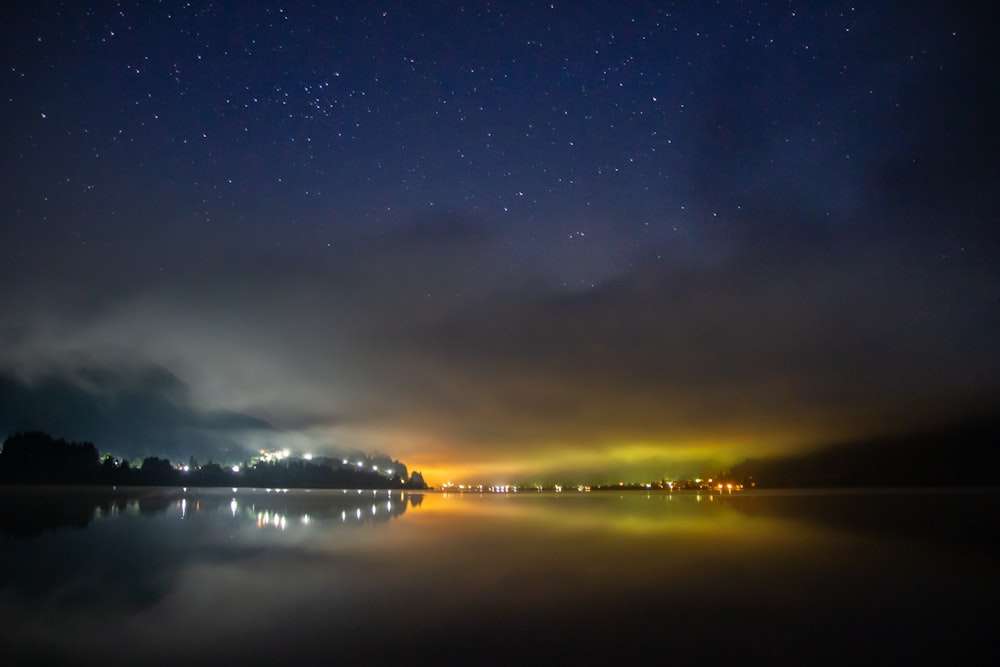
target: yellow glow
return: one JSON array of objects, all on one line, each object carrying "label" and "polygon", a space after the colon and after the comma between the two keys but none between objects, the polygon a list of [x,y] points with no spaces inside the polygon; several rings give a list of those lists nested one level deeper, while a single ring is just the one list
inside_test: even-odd
[{"label": "yellow glow", "polygon": [[575,494],[561,502],[536,502],[537,495],[529,494],[503,502],[483,502],[476,497],[460,494],[442,494],[422,502],[419,512],[407,517],[412,524],[448,522],[458,519],[476,521],[481,517],[527,523],[544,530],[567,533],[576,532],[610,531],[623,536],[662,535],[724,534],[739,529],[742,541],[755,543],[768,531],[799,535],[808,528],[795,521],[771,518],[756,524],[753,533],[738,527],[745,524],[746,515],[721,499],[719,503],[709,494],[710,505],[700,495],[675,497],[666,492],[628,496],[623,501],[629,509],[624,514],[617,493],[608,492],[605,497],[616,501],[604,503],[601,495],[589,495],[585,506],[573,501]]},{"label": "yellow glow", "polygon": [[664,479],[688,479],[727,469],[749,457],[758,458],[800,449],[803,442],[819,442],[843,435],[852,435],[836,428],[836,424],[823,423],[821,429],[810,431],[805,424],[786,420],[741,426],[711,423],[698,427],[658,429],[641,425],[645,419],[641,413],[631,420],[627,411],[618,415],[623,428],[618,435],[606,423],[601,429],[585,430],[575,427],[568,430],[565,438],[534,439],[530,437],[479,441],[465,433],[446,434],[437,423],[425,422],[351,430],[350,435],[373,451],[391,451],[405,461],[412,470],[420,472],[429,484],[438,488],[447,480],[490,485],[512,481],[529,483],[613,483],[621,479],[630,483]]},{"label": "yellow glow", "polygon": [[[739,445],[723,446],[716,443],[681,445],[666,443],[642,443],[615,444],[586,448],[560,445],[540,448],[519,458],[507,457],[499,460],[493,451],[489,456],[459,462],[450,452],[447,458],[430,458],[428,454],[415,453],[409,457],[411,466],[420,471],[429,484],[438,488],[447,480],[468,480],[493,485],[507,483],[511,480],[528,481],[557,481],[568,477],[588,482],[609,483],[620,479],[643,482],[670,477],[678,478],[693,476],[692,471],[702,466],[707,458],[716,461],[715,468],[731,466],[746,457]],[[613,475],[616,479],[606,479]]]}]

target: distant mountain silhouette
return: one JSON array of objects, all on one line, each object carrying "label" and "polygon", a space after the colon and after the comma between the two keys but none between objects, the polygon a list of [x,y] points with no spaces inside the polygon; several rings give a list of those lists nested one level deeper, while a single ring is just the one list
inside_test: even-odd
[{"label": "distant mountain silhouette", "polygon": [[1000,482],[1000,416],[988,416],[961,421],[921,432],[885,436],[832,444],[805,454],[747,460],[733,467],[730,473],[733,479],[764,488],[823,487],[974,486],[997,486]]}]

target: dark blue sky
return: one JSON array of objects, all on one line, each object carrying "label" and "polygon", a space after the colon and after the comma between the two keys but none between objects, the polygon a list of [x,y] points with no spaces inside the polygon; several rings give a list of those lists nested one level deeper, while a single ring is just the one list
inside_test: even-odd
[{"label": "dark blue sky", "polygon": [[675,477],[705,464],[834,439],[919,427],[993,408],[1000,382],[996,212],[998,175],[996,48],[984,17],[967,5],[812,3],[144,3],[19,2],[0,10],[2,162],[0,248],[0,429],[38,427],[114,449],[172,455],[283,445],[313,450],[377,449],[439,474],[544,474],[551,469]]}]

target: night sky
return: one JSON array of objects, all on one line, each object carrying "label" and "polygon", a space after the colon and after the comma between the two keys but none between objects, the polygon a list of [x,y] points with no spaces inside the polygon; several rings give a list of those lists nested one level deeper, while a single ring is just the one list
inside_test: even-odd
[{"label": "night sky", "polygon": [[423,472],[429,482],[544,480],[570,474],[595,480],[676,478],[757,456],[842,440],[923,428],[995,410],[1000,403],[998,52],[993,23],[969,3],[347,2],[5,2],[0,12],[0,434],[35,427],[121,455],[223,458],[267,446],[320,453],[383,452]]}]

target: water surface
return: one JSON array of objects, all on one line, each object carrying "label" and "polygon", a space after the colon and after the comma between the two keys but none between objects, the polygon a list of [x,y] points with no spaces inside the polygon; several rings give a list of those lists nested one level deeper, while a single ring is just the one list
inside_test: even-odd
[{"label": "water surface", "polygon": [[995,492],[747,492],[731,495],[612,493],[460,495],[374,491],[274,491],[242,489],[30,489],[0,488],[0,637],[5,664],[102,662],[106,664],[246,663],[458,663],[621,662],[627,660],[829,664],[916,659],[989,663],[1000,583],[999,553],[991,541],[1000,499]]}]

